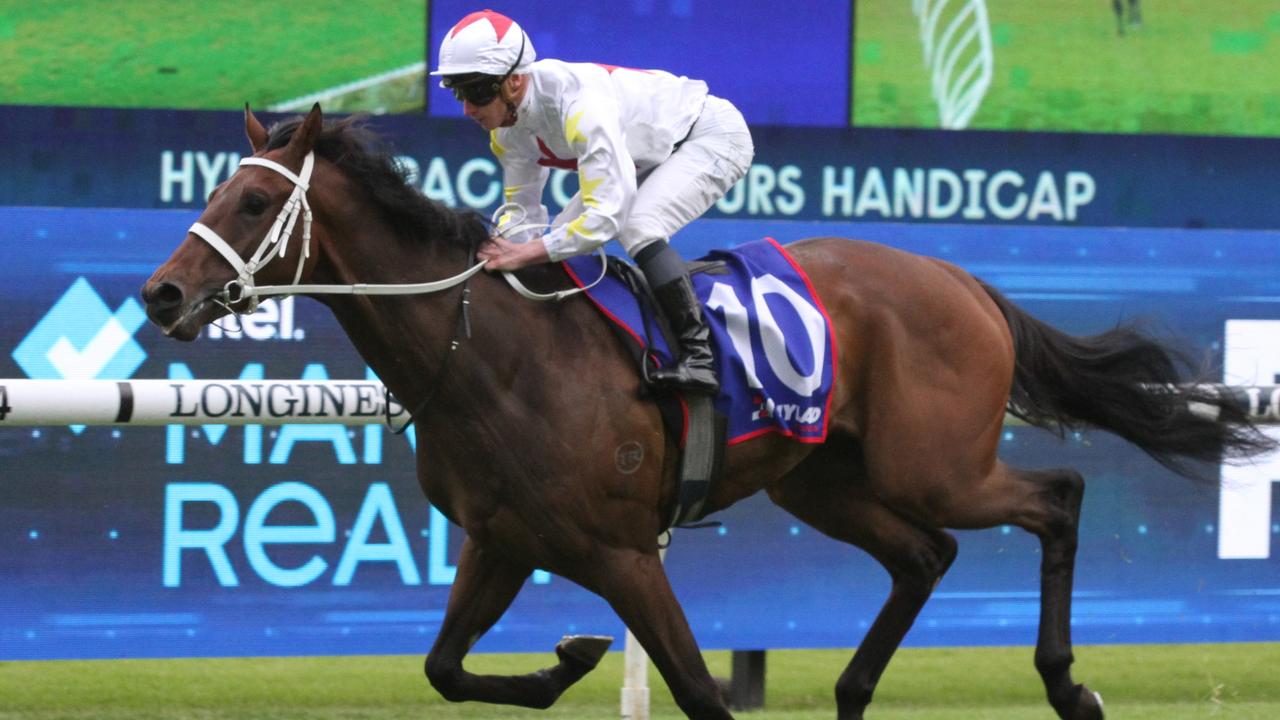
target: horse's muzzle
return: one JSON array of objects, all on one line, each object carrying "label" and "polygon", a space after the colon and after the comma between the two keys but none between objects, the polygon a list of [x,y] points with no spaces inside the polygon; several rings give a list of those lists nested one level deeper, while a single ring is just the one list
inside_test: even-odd
[{"label": "horse's muzzle", "polygon": [[194,340],[199,332],[200,324],[193,321],[204,303],[189,305],[184,292],[178,285],[169,282],[152,280],[145,284],[140,292],[148,318],[168,336],[187,341]]}]

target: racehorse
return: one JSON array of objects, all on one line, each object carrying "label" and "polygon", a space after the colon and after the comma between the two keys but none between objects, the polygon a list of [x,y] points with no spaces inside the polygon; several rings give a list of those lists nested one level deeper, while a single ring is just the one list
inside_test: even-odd
[{"label": "racehorse", "polygon": [[[658,540],[676,502],[678,452],[625,349],[586,299],[533,303],[511,291],[499,276],[480,273],[437,293],[372,297],[350,287],[358,283],[406,284],[476,268],[474,250],[491,232],[483,217],[443,207],[412,188],[371,129],[351,119],[325,125],[318,104],[307,116],[265,129],[246,107],[246,130],[254,155],[212,193],[197,225],[141,289],[149,318],[170,337],[192,341],[204,325],[230,312],[251,311],[264,282],[315,298],[330,308],[366,362],[413,416],[419,481],[428,501],[466,532],[445,617],[424,665],[427,679],[446,698],[545,708],[596,665],[609,646],[607,638],[568,637],[557,646],[557,665],[522,676],[476,675],[463,669],[462,660],[474,642],[500,618],[535,567],[554,572],[604,597],[649,653],[681,709],[691,718],[731,718],[665,575]],[[714,512],[764,489],[775,503],[821,532],[870,552],[892,575],[891,594],[835,686],[839,719],[861,718],[884,668],[958,551],[948,529],[1016,525],[1036,535],[1042,544],[1040,625],[1034,658],[1051,704],[1061,718],[1102,718],[1101,698],[1071,676],[1070,604],[1084,479],[1072,469],[1030,470],[1010,467],[996,458],[1006,410],[1047,429],[1097,427],[1119,434],[1172,468],[1270,449],[1242,413],[1183,378],[1176,354],[1135,327],[1123,326],[1089,337],[1070,337],[1026,314],[992,288],[946,262],[850,239],[816,237],[787,246],[827,308],[841,364],[834,382],[828,440],[806,445],[771,433],[727,448],[724,477],[706,503]],[[520,273],[531,286],[571,287],[563,268],[549,264]],[[621,467],[614,457],[625,444],[640,467]],[[1217,411],[1222,421],[1189,410],[1189,401]],[[316,283],[347,288],[327,295]]]}]

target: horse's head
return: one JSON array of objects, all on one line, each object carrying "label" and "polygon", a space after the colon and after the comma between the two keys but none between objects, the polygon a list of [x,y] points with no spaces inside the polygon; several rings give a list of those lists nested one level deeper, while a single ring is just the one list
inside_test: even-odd
[{"label": "horse's head", "polygon": [[283,146],[268,150],[268,133],[246,106],[246,130],[254,155],[241,161],[241,168],[211,193],[205,210],[169,259],[157,269],[141,290],[148,317],[171,337],[192,341],[205,325],[230,312],[250,312],[256,305],[255,285],[296,283],[315,264],[316,257],[307,257],[305,246],[309,240],[311,212],[305,195],[313,164],[312,150],[322,129],[322,116],[318,103]]}]

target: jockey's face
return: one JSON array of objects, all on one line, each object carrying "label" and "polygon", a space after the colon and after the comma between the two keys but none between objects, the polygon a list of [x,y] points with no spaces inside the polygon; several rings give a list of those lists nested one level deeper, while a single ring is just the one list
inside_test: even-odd
[{"label": "jockey's face", "polygon": [[496,96],[486,104],[480,105],[473,104],[470,100],[463,99],[463,110],[465,115],[478,123],[487,131],[491,131],[501,126],[508,117],[508,106],[501,96]]},{"label": "jockey's face", "polygon": [[519,105],[523,98],[527,83],[527,75],[513,75],[503,81],[499,93],[490,99],[479,98],[479,103],[473,101],[470,93],[454,93],[463,104],[464,114],[478,123],[487,131],[511,124],[515,120],[510,107]]}]

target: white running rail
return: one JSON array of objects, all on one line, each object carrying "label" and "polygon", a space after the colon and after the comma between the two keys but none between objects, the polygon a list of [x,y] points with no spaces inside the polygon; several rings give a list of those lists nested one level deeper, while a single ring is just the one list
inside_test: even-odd
[{"label": "white running rail", "polygon": [[94,425],[137,426],[224,424],[228,425],[335,424],[360,425],[406,422],[408,412],[386,393],[382,384],[375,380],[230,380],[137,379],[127,380],[41,380],[0,378],[0,429],[11,426]]},{"label": "white running rail", "polygon": [[269,105],[267,109],[272,112],[298,112],[309,110],[312,105],[318,102],[325,104],[331,99],[366,89],[375,86],[415,75],[426,75],[426,61],[421,61],[406,66],[308,94]]}]

